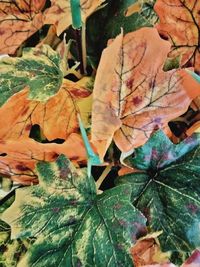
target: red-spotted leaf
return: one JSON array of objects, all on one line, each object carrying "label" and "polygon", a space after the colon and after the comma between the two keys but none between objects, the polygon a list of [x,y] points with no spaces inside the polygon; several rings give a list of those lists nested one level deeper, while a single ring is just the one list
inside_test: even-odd
[{"label": "red-spotted leaf", "polygon": [[[11,97],[0,109],[0,139],[16,139],[29,136],[31,129],[33,125],[39,125],[42,130],[43,135],[49,140],[53,140],[58,138],[66,140],[68,136],[72,133],[79,131],[79,127],[77,117],[77,111],[88,113],[88,109],[90,109],[90,92],[78,84],[68,80],[64,80],[58,93],[45,102],[42,102],[28,99],[28,89],[25,89]],[[84,102],[86,103],[86,107],[84,106]],[[81,107],[79,110],[79,103]]]},{"label": "red-spotted leaf", "polygon": [[14,204],[4,212],[2,219],[11,225],[11,234],[12,238],[38,237],[26,255],[18,265],[19,266],[55,267],[78,266],[133,266],[129,249],[135,242],[138,234],[145,229],[146,218],[136,209],[132,205],[130,201],[131,189],[130,185],[122,185],[106,191],[100,195],[96,195],[96,188],[94,180],[86,174],[86,169],[75,169],[68,159],[62,155],[53,163],[40,162],[37,166],[37,171],[40,183],[36,186],[28,187],[17,190]]},{"label": "red-spotted leaf", "polygon": [[72,133],[63,144],[50,143],[44,144],[40,143],[28,138],[21,138],[17,140],[0,140],[0,175],[10,178],[15,181],[22,184],[27,185],[34,184],[38,183],[38,179],[37,174],[35,170],[36,163],[40,161],[54,161],[60,154],[64,154],[71,160],[76,163],[86,164],[87,157],[85,148],[83,142],[82,137],[76,133]]},{"label": "red-spotted leaf", "polygon": [[161,128],[165,129],[169,121],[184,113],[187,109],[192,99],[196,97],[200,94],[200,85],[184,70],[175,70],[164,72],[162,68],[170,48],[169,42],[161,39],[158,34],[156,29],[148,28],[143,28],[139,30],[125,35],[119,35],[104,51],[98,68],[94,86],[93,99],[92,122],[92,139],[102,158],[106,150],[113,139],[121,151],[126,152],[145,143],[150,136],[156,129]]},{"label": "red-spotted leaf", "polygon": [[200,17],[199,13],[200,9],[200,1],[196,0],[157,0],[154,8],[160,19],[160,22],[156,26],[160,34],[166,38],[168,38],[172,45],[171,50],[169,54],[170,57],[174,57],[181,56],[181,60],[180,62],[182,66],[194,66],[196,71],[200,73],[200,45],[199,41],[200,37]]},{"label": "red-spotted leaf", "polygon": [[174,145],[162,131],[156,131],[144,146],[135,149],[135,154],[129,158],[129,164],[140,171],[123,176],[118,179],[118,182],[132,185],[132,200],[134,205],[138,208],[146,215],[150,229],[154,231],[162,230],[163,232],[158,238],[160,241],[162,250],[167,251],[191,252],[196,248],[200,246],[200,191],[199,187],[200,179],[200,135],[196,134],[186,139],[179,144]]}]

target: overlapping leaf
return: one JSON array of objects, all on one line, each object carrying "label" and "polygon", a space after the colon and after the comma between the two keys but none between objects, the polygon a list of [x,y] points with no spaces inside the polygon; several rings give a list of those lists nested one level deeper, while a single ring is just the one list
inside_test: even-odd
[{"label": "overlapping leaf", "polygon": [[[79,130],[79,127],[77,119],[77,111],[85,113],[86,118],[88,114],[88,108],[90,111],[90,92],[77,84],[68,80],[64,80],[58,93],[45,102],[41,102],[28,99],[28,89],[25,89],[11,97],[8,101],[0,110],[0,139],[9,139],[16,140],[16,139],[29,136],[32,126],[37,124],[41,127],[43,135],[49,140],[53,140],[58,138],[66,140],[70,134]],[[82,104],[86,100],[86,107]],[[80,103],[82,110],[78,108]]]},{"label": "overlapping leaf", "polygon": [[179,0],[157,0],[154,8],[158,15],[160,19],[159,23],[156,27],[163,36],[168,38],[172,45],[171,51],[169,55],[171,57],[181,56],[181,60],[180,62],[182,66],[194,66],[196,71],[200,73],[200,45],[199,41],[200,35],[200,18],[199,14],[200,6],[200,2],[196,0],[185,0],[187,1]]},{"label": "overlapping leaf", "polygon": [[28,97],[28,98],[40,101],[46,101],[56,93],[59,89],[62,83],[63,78],[63,74],[60,68],[61,63],[61,59],[58,53],[53,50],[49,46],[45,46],[45,45],[40,48],[28,48],[24,49],[22,57],[18,57],[14,58],[8,57],[1,59],[0,64],[0,90],[1,96],[0,105],[2,105],[6,102],[9,97],[23,89],[24,89],[27,85],[30,91]]},{"label": "overlapping leaf", "polygon": [[[57,35],[59,35],[67,28],[72,24],[72,18],[71,13],[70,0],[51,0],[51,6],[45,13],[45,21],[44,19],[45,24],[52,24],[56,25],[57,31]],[[106,0],[81,0],[76,3],[80,2],[81,16],[83,22],[85,22],[88,16],[89,16]]]},{"label": "overlapping leaf", "polygon": [[[54,24],[57,30],[57,34],[60,35],[65,29],[71,25],[72,21],[71,17],[70,0],[65,0],[51,1],[51,7],[44,10],[43,9],[47,0],[38,1],[36,0],[21,0],[13,1],[10,0],[6,1],[0,1],[0,34],[1,38],[0,47],[0,53],[14,54],[17,49],[25,41],[45,24]],[[85,1],[81,0],[80,3],[81,5],[82,21],[85,22],[86,18],[98,8],[98,6],[105,0],[89,0]]]},{"label": "overlapping leaf", "polygon": [[132,185],[132,201],[147,217],[150,228],[155,231],[160,230],[164,231],[159,238],[164,251],[170,251],[190,252],[200,245],[199,218],[200,220],[200,191],[198,185],[200,181],[200,135],[196,134],[184,140],[181,144],[175,145],[166,137],[162,131],[157,131],[148,141],[144,146],[140,147],[135,150],[135,156],[131,158],[129,163],[134,167],[140,170],[140,172],[126,175],[119,178],[119,183],[127,183]]},{"label": "overlapping leaf", "polygon": [[94,87],[93,98],[92,123],[92,139],[102,157],[113,138],[120,150],[126,152],[145,143],[154,130],[160,128],[165,128],[170,120],[180,115],[186,111],[192,99],[200,94],[200,85],[184,70],[174,70],[163,73],[162,68],[170,48],[169,42],[162,40],[155,29],[144,28],[124,36],[120,35],[104,50],[98,69]]},{"label": "overlapping leaf", "polygon": [[[131,32],[144,27],[153,26],[156,20],[156,15],[153,9],[154,0],[148,1],[138,0],[140,1],[132,0],[109,0],[106,6],[98,11],[92,16],[88,19],[87,26],[87,48],[88,56],[93,66],[97,67],[102,51],[106,46],[109,39],[116,37],[120,32],[122,27],[125,33]],[[131,14],[127,15],[128,9],[134,5],[137,9]]]},{"label": "overlapping leaf", "polygon": [[132,266],[132,261],[129,252],[129,248],[135,241],[136,236],[144,228],[145,220],[143,216],[131,205],[130,201],[131,189],[129,185],[123,185],[107,191],[100,195],[96,196],[95,182],[86,176],[85,170],[75,169],[69,161],[64,156],[60,156],[55,163],[46,163],[42,162],[37,165],[37,170],[40,181],[39,185],[17,190],[16,197],[14,204],[4,213],[2,218],[11,225],[12,233],[12,238],[21,237],[37,236],[37,239],[29,251],[27,255],[18,266],[47,266],[51,267],[58,266],[107,266]]},{"label": "overlapping leaf", "polygon": [[85,148],[80,134],[72,133],[63,144],[50,143],[46,144],[42,144],[31,139],[23,138],[19,140],[0,140],[0,174],[5,177],[9,177],[13,180],[17,182],[22,184],[27,185],[38,183],[38,179],[37,174],[35,170],[36,163],[43,160],[48,161],[55,161],[59,154],[64,154],[71,160],[77,164],[86,164],[87,157]]}]

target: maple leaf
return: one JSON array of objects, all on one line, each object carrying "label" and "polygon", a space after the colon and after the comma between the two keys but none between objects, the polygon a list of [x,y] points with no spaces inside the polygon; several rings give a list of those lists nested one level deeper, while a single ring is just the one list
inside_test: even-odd
[{"label": "maple leaf", "polygon": [[180,62],[181,66],[194,66],[196,72],[200,72],[200,45],[199,41],[200,37],[200,19],[199,14],[200,6],[200,2],[196,0],[187,1],[179,0],[157,0],[154,8],[160,18],[160,22],[156,26],[161,35],[169,39],[172,45],[171,50],[169,54],[170,57],[174,57],[181,56],[181,60]]},{"label": "maple leaf", "polygon": [[0,88],[1,96],[0,105],[2,105],[6,102],[9,97],[28,86],[29,90],[28,98],[40,101],[46,101],[56,93],[59,89],[62,83],[63,79],[63,74],[61,70],[61,59],[58,53],[54,51],[51,47],[45,45],[39,48],[28,48],[24,49],[22,57],[18,57],[14,58],[10,57],[5,57],[1,59],[0,64],[0,81],[1,85]]},{"label": "maple leaf", "polygon": [[[47,24],[54,24],[56,27],[58,36],[67,28],[72,24],[71,10],[70,1],[68,0],[51,0],[51,6],[45,13],[44,23]],[[105,0],[80,0],[80,6],[82,22],[85,23],[87,17],[91,15]]]},{"label": "maple leaf", "polygon": [[1,39],[0,46],[0,53],[14,54],[18,47],[27,39],[38,30],[42,27],[43,23],[43,15],[41,11],[46,1],[47,0],[40,0],[42,1],[34,0],[18,0],[16,1],[8,0],[6,1],[0,1],[0,35]]},{"label": "maple leaf", "polygon": [[[68,80],[64,80],[58,93],[45,102],[42,102],[28,99],[28,89],[25,89],[14,95],[0,108],[0,139],[10,139],[15,140],[24,137],[28,137],[33,125],[38,125],[41,127],[43,135],[50,141],[58,138],[66,140],[71,133],[79,131],[79,126],[77,118],[77,112],[88,113],[81,117],[87,119],[91,105],[90,102],[91,99],[89,91],[75,83]],[[82,102],[86,102],[86,106]]]},{"label": "maple leaf", "polygon": [[171,251],[190,252],[200,245],[199,219],[200,217],[200,193],[198,185],[200,180],[200,168],[199,164],[200,156],[200,134],[195,134],[175,146],[162,131],[156,131],[143,147],[136,148],[133,157],[129,157],[127,163],[141,171],[137,173],[132,173],[118,178],[118,183],[124,183],[132,185],[132,198],[133,204],[143,212],[148,219],[149,228],[153,231],[163,231],[162,235],[158,237],[163,251]]},{"label": "maple leaf", "polygon": [[[154,0],[150,0],[146,1],[142,0],[118,0],[120,1],[113,0],[109,0],[107,4],[103,8],[99,10],[92,16],[88,19],[87,24],[87,55],[90,61],[95,68],[97,68],[101,55],[102,51],[106,46],[109,39],[114,38],[120,33],[120,29],[123,29],[124,33],[132,32],[141,28],[142,27],[149,27],[154,25],[157,17],[153,9],[153,4]],[[135,12],[127,16],[128,10],[132,7],[133,4],[136,8]]]},{"label": "maple leaf", "polygon": [[145,143],[152,133],[154,131],[159,128],[165,128],[170,120],[177,117],[185,112],[193,98],[197,97],[200,93],[200,85],[184,70],[173,70],[163,73],[162,68],[170,48],[169,42],[161,39],[158,34],[156,29],[147,28],[143,28],[139,30],[125,35],[119,35],[104,51],[98,68],[94,86],[93,97],[92,122],[92,140],[98,150],[99,154],[103,157],[113,138],[116,144],[122,152],[126,152]]},{"label": "maple leaf", "polygon": [[19,140],[0,140],[0,174],[5,177],[8,177],[17,182],[25,185],[36,184],[38,183],[38,179],[37,174],[35,171],[36,164],[40,161],[44,160],[49,162],[54,161],[60,154],[64,154],[71,160],[77,164],[82,163],[80,164],[86,163],[87,158],[85,148],[80,134],[72,133],[63,144],[49,143],[45,144],[39,143],[29,138],[23,138]]},{"label": "maple leaf", "polygon": [[86,176],[86,169],[75,169],[68,159],[62,155],[53,163],[49,163],[41,162],[37,164],[37,170],[40,182],[39,185],[16,190],[16,196],[15,201],[10,208],[4,212],[2,219],[9,223],[11,227],[11,234],[12,238],[38,237],[18,266],[58,266],[62,267],[71,266],[132,266],[132,260],[128,251],[130,247],[135,241],[136,237],[145,226],[146,220],[142,214],[131,205],[130,201],[131,189],[129,185],[122,185],[106,191],[100,195],[96,195],[96,188],[94,180]]}]

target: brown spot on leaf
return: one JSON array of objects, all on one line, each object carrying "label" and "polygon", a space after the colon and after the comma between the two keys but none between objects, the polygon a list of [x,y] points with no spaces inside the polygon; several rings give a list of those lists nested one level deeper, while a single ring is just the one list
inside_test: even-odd
[{"label": "brown spot on leaf", "polygon": [[17,166],[16,164],[16,169],[20,171],[27,171],[30,169],[28,168],[24,165],[20,164],[18,164]]}]

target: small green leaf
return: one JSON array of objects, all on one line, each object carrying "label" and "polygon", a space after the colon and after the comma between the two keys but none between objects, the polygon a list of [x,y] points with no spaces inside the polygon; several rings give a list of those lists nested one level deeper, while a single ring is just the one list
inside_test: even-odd
[{"label": "small green leaf", "polygon": [[22,57],[11,58],[11,57],[2,58],[0,61],[0,94],[1,92],[0,106],[6,102],[9,97],[23,89],[28,86],[30,90],[29,95],[29,99],[41,101],[46,101],[56,93],[59,89],[62,83],[63,77],[62,71],[60,69],[61,59],[58,53],[51,49],[51,47],[45,45],[40,48],[24,48]]},{"label": "small green leaf", "polygon": [[106,191],[100,195],[96,195],[95,183],[93,179],[87,177],[85,169],[75,169],[68,159],[61,155],[55,163],[40,162],[37,166],[37,170],[40,184],[35,186],[30,187],[17,190],[15,203],[3,214],[3,219],[11,225],[12,233],[12,238],[35,236],[37,239],[22,261],[17,266],[32,266],[43,267],[90,266],[96,267],[103,266],[108,266],[112,267],[121,266],[131,267],[133,265],[129,250],[133,243],[135,243],[137,235],[144,229],[146,220],[142,214],[132,206],[130,201],[131,193],[131,187],[128,185],[122,185]]},{"label": "small green leaf", "polygon": [[199,185],[200,181],[200,135],[196,134],[186,139],[178,145],[174,145],[162,131],[157,131],[144,146],[135,149],[134,157],[129,157],[127,163],[140,171],[135,173],[129,174],[118,178],[118,183],[132,185],[132,198],[133,204],[145,214],[148,219],[149,226],[154,231],[162,230],[163,234],[159,238],[163,249],[175,251],[190,252],[195,248],[200,246],[200,189]]}]

